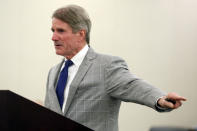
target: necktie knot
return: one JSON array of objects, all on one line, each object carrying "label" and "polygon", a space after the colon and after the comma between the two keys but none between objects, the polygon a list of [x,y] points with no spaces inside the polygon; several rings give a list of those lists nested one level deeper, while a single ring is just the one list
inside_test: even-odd
[{"label": "necktie knot", "polygon": [[65,64],[65,67],[69,67],[74,64],[73,63],[71,60],[67,60]]}]

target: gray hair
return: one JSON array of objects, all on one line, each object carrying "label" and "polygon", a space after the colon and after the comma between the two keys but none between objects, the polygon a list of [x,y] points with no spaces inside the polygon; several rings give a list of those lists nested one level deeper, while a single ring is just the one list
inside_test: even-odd
[{"label": "gray hair", "polygon": [[53,13],[52,18],[56,18],[62,20],[62,21],[67,23],[71,27],[73,32],[75,33],[80,30],[83,29],[86,31],[86,37],[85,35],[86,39],[85,37],[87,43],[89,44],[90,38],[91,22],[91,21],[86,11],[81,7],[77,5],[69,5],[65,7],[63,7],[58,9]]}]

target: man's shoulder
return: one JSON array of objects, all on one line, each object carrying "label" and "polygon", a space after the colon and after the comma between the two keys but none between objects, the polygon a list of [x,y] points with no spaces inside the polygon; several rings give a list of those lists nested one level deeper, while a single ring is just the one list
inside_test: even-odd
[{"label": "man's shoulder", "polygon": [[94,64],[99,65],[104,65],[106,67],[116,67],[125,65],[126,68],[127,66],[127,65],[124,59],[118,56],[116,56],[108,54],[95,52],[96,56],[93,62]]},{"label": "man's shoulder", "polygon": [[118,56],[111,55],[107,54],[98,53],[98,59],[99,59],[108,63],[112,63],[116,61],[124,61],[124,59]]},{"label": "man's shoulder", "polygon": [[123,60],[121,57],[113,55],[103,53],[97,52],[92,49],[91,50],[97,55],[95,55],[97,60],[108,61],[108,62],[116,60]]}]

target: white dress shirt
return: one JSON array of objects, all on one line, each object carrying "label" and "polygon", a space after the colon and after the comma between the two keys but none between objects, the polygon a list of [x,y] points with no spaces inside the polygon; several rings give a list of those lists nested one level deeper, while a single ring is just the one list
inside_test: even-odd
[{"label": "white dress shirt", "polygon": [[[79,68],[79,67],[81,64],[88,51],[89,48],[87,44],[86,44],[83,49],[80,50],[71,60],[73,63],[73,65],[69,67],[68,71],[68,75],[66,87],[64,91],[64,100],[62,110],[63,114],[64,112],[64,111],[66,104],[69,92],[71,82],[72,82]],[[61,68],[61,70],[62,70],[65,64],[66,63],[64,63]],[[65,57],[65,61],[67,60]]]}]

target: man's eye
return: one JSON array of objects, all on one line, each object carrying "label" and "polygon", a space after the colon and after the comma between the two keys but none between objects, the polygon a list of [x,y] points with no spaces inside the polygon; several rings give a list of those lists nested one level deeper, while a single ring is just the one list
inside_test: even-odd
[{"label": "man's eye", "polygon": [[61,29],[56,30],[61,33],[64,32],[64,31],[65,30]]}]

